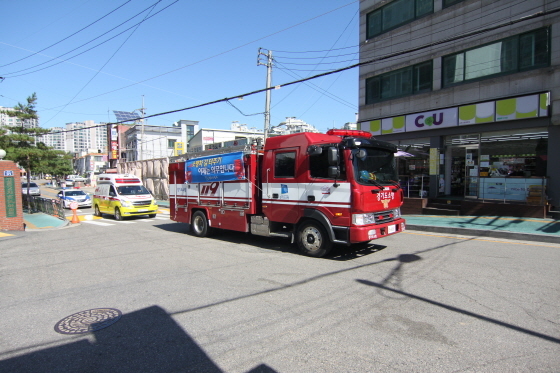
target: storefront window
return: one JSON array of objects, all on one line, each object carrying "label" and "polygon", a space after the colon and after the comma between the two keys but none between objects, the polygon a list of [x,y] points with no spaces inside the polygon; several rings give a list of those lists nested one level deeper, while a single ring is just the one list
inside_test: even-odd
[{"label": "storefront window", "polygon": [[422,138],[411,140],[402,140],[395,143],[399,150],[396,157],[397,161],[397,168],[399,176],[399,181],[405,193],[405,197],[417,198],[422,197],[427,197],[429,188],[429,138]]},{"label": "storefront window", "polygon": [[548,132],[546,128],[513,130],[445,137],[446,153],[445,180],[445,195],[487,199],[498,199],[529,202],[536,189],[539,189],[539,197],[546,183],[542,178],[546,176],[547,162]]},{"label": "storefront window", "polygon": [[523,177],[527,178],[532,177],[541,177],[546,176],[548,136],[546,129],[539,130],[530,130],[523,133],[511,131],[483,133],[481,138],[480,153],[480,176],[483,177]]}]

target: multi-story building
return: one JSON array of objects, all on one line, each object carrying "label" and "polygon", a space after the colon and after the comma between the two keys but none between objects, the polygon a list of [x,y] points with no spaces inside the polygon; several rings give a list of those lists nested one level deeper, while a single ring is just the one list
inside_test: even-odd
[{"label": "multi-story building", "polygon": [[250,144],[254,141],[262,141],[264,137],[263,131],[255,130],[249,130],[246,125],[239,124],[238,122],[233,122],[231,125],[231,130],[203,128],[199,130],[189,142],[189,152],[199,152],[205,150],[218,149],[224,147]]},{"label": "multi-story building", "polygon": [[0,127],[9,126],[17,126],[27,128],[35,128],[39,126],[39,122],[38,119],[32,119],[22,120],[16,117],[11,117],[6,114],[1,113],[3,111],[14,111],[14,107],[4,107],[0,106],[0,123]]},{"label": "multi-story building", "polygon": [[85,154],[96,151],[107,152],[107,128],[105,123],[96,123],[90,119],[83,122],[67,123],[65,131],[65,142],[66,150],[78,154]]},{"label": "multi-story building", "polygon": [[51,132],[41,136],[41,141],[46,145],[56,150],[63,151],[68,151],[66,147],[65,134],[65,128],[61,127],[50,127]]},{"label": "multi-story building", "polygon": [[393,142],[410,157],[398,160],[401,184],[424,182],[420,196],[449,198],[453,196],[469,200],[532,203],[560,205],[560,148],[557,144],[560,136],[560,0],[366,0],[360,2],[360,36],[359,109],[358,128],[372,132],[378,139]]},{"label": "multi-story building", "polygon": [[91,153],[79,157],[74,160],[73,165],[76,174],[83,175],[90,175],[99,174],[103,168],[107,166],[108,155],[101,153]]},{"label": "multi-story building", "polygon": [[269,135],[273,136],[280,135],[290,134],[295,133],[308,132],[319,133],[320,131],[313,126],[300,119],[293,117],[286,117],[286,120],[271,128]]},{"label": "multi-story building", "polygon": [[173,126],[169,127],[163,126],[157,126],[137,124],[131,127],[124,133],[125,141],[125,150],[121,149],[121,155],[125,154],[126,161],[132,161],[161,158],[169,157],[174,155],[175,143],[182,141],[181,126]]}]

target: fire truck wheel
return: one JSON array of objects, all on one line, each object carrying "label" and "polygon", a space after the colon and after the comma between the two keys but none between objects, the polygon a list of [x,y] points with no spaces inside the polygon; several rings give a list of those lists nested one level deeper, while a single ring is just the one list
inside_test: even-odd
[{"label": "fire truck wheel", "polygon": [[123,219],[123,217],[121,213],[119,208],[117,207],[116,206],[114,213],[115,220],[120,221],[124,220]]},{"label": "fire truck wheel", "polygon": [[207,218],[203,211],[196,211],[193,215],[191,223],[191,230],[194,235],[198,237],[207,237],[211,232],[211,228],[209,227]]},{"label": "fire truck wheel", "polygon": [[322,257],[330,251],[332,247],[332,243],[323,227],[317,222],[308,221],[303,223],[300,227],[297,234],[297,244],[300,250],[306,255],[316,257]]},{"label": "fire truck wheel", "polygon": [[94,210],[95,210],[94,212],[94,216],[99,217],[101,217],[101,213],[99,208],[98,205],[95,205]]}]

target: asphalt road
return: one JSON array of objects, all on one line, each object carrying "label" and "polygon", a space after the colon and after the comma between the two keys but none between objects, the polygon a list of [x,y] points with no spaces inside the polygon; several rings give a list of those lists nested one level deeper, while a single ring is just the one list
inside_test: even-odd
[{"label": "asphalt road", "polygon": [[[212,238],[197,238],[185,233],[188,226],[170,221],[160,214],[156,219],[144,218],[117,222],[110,218],[88,222],[57,230],[21,232],[0,239],[0,372],[397,372],[558,372],[560,368],[560,245],[431,234],[409,231],[373,242],[377,244],[355,251],[339,248],[325,260],[300,256],[288,241],[225,231]],[[85,334],[60,334],[59,322],[70,316],[66,326],[71,332],[79,330],[81,320],[92,318],[101,329]],[[103,328],[107,313],[120,311],[122,317],[112,324]],[[110,310],[100,315],[75,316],[78,312],[101,308]]]}]

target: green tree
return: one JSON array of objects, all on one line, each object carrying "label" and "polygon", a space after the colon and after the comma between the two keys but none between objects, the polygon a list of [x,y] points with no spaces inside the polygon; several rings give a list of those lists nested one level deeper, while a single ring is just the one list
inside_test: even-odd
[{"label": "green tree", "polygon": [[[18,118],[21,122],[21,126],[6,126],[0,130],[0,147],[6,151],[6,159],[14,161],[22,168],[26,171],[28,186],[31,178],[31,173],[37,169],[41,169],[45,164],[47,160],[55,156],[54,151],[41,142],[37,141],[37,137],[50,132],[50,130],[36,127],[26,127],[30,122],[38,118],[35,108],[38,96],[34,93],[27,98],[27,104],[18,103],[13,110],[0,111],[8,116]],[[29,194],[29,188],[26,193]]]}]

